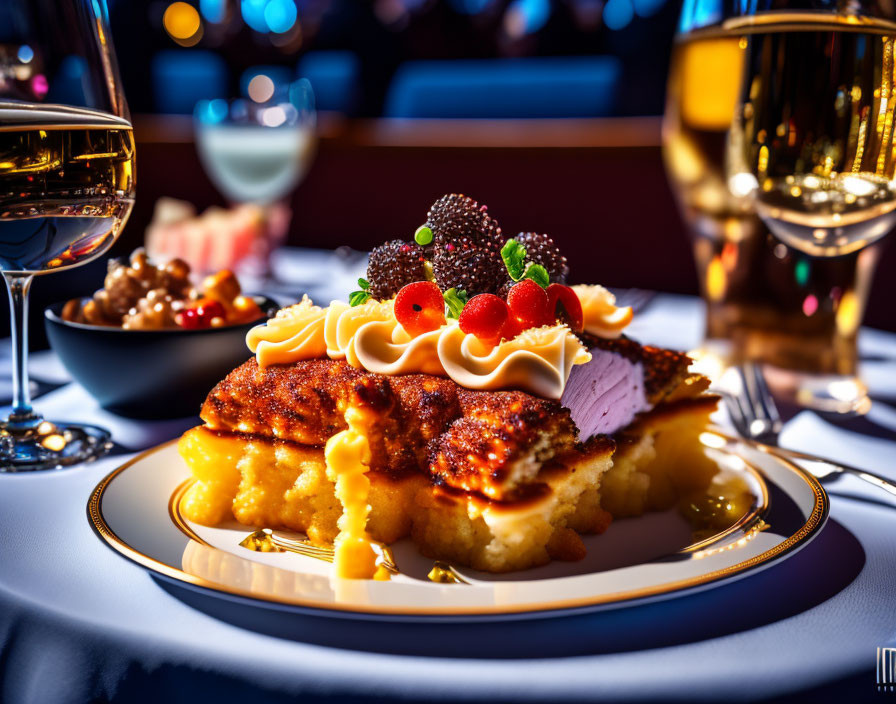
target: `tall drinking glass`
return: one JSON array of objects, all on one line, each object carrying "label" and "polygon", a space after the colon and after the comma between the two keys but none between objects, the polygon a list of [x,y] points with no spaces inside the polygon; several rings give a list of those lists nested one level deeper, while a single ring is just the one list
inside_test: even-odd
[{"label": "tall drinking glass", "polygon": [[34,278],[84,264],[106,252],[120,232],[132,208],[135,189],[135,150],[129,115],[121,88],[108,26],[105,0],[6,0],[0,4],[0,268],[10,297],[14,396],[10,415],[0,424],[0,471],[12,472],[69,466],[104,454],[110,446],[108,432],[98,427],[46,420],[31,407],[27,369],[28,292]]},{"label": "tall drinking glass", "polygon": [[895,27],[879,5],[868,2],[815,2],[780,0],[724,4],[715,0],[686,0],[671,63],[664,128],[664,156],[684,217],[693,233],[695,257],[707,306],[706,342],[703,353],[727,363],[750,359],[766,362],[770,381],[805,405],[837,412],[861,412],[869,407],[865,387],[857,377],[856,340],[879,251],[872,245],[896,224],[896,201],[893,120],[896,109],[893,55]]}]

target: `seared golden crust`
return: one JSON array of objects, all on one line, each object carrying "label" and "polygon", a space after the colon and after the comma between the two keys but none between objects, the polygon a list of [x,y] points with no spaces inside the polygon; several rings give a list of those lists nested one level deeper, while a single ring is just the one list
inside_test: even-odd
[{"label": "seared golden crust", "polygon": [[443,432],[449,423],[461,415],[458,386],[449,380],[427,375],[413,375],[388,377],[359,370],[342,361],[318,359],[260,369],[253,357],[232,372],[211,391],[201,411],[201,417],[211,429],[229,430],[282,439],[304,445],[323,446],[330,437],[347,427],[343,417],[346,406],[353,396],[376,412],[377,420],[370,438],[373,470],[398,475],[417,472],[426,465],[429,441]]},{"label": "seared golden crust", "polygon": [[[446,378],[422,374],[385,376],[358,369],[341,360],[317,359],[259,369],[254,357],[236,369],[211,391],[200,414],[210,429],[244,433],[318,447],[346,426],[343,415],[349,402],[362,402],[378,416],[369,438],[371,449],[371,470],[396,477],[427,471],[437,484],[499,500],[515,496],[518,488],[534,480],[540,469],[547,461],[576,447],[576,429],[567,410],[558,403],[518,391],[478,391],[467,389]],[[648,398],[653,404],[673,392],[687,377],[687,355],[644,346],[628,339],[602,340],[584,335],[586,345],[610,349],[643,365]]]},{"label": "seared golden crust", "polygon": [[282,439],[304,445],[323,446],[328,438],[347,427],[342,415],[351,397],[376,411],[377,419],[370,437],[372,470],[398,477],[428,469],[439,482],[498,496],[520,478],[514,470],[537,447],[540,460],[573,446],[576,433],[567,411],[557,404],[519,391],[493,392],[469,390],[446,378],[424,375],[384,376],[353,368],[344,361],[312,360],[260,369],[252,358],[215,386],[204,404],[201,416],[211,430],[226,430]]},{"label": "seared golden crust", "polygon": [[439,482],[494,498],[532,480],[544,461],[573,448],[576,441],[576,432],[568,411],[555,402],[541,399],[519,391],[483,392],[463,389],[460,394],[463,416],[454,421],[446,431],[433,441],[429,469]]}]

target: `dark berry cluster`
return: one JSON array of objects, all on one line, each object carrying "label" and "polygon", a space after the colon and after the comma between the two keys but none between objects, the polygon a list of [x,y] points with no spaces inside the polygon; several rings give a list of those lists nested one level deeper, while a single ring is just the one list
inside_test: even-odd
[{"label": "dark berry cluster", "polygon": [[534,232],[519,233],[514,239],[521,243],[526,248],[526,261],[539,264],[547,270],[551,283],[558,283],[565,284],[569,273],[569,268],[567,260],[562,254],[550,236]]},{"label": "dark berry cluster", "polygon": [[402,240],[393,240],[376,248],[371,252],[367,269],[368,291],[373,298],[380,300],[386,300],[395,296],[406,284],[426,279],[425,265],[426,261],[424,249],[416,243],[409,243]]},{"label": "dark berry cluster", "polygon": [[505,299],[516,282],[531,275],[526,271],[541,270],[540,278],[532,274],[544,288],[551,283],[565,283],[569,272],[568,263],[550,236],[532,232],[520,233],[512,241],[506,242],[497,220],[490,215],[486,206],[463,194],[448,194],[440,198],[430,207],[425,224],[416,231],[413,242],[394,240],[374,249],[370,256],[367,274],[368,287],[363,292],[378,300],[393,298],[405,285],[419,281],[432,280],[444,292],[453,289],[465,292],[469,298],[483,293],[494,294]]},{"label": "dark berry cluster", "polygon": [[497,221],[488,214],[487,206],[478,204],[475,200],[462,194],[449,194],[440,198],[429,208],[426,225],[434,232],[434,247],[463,239],[468,240],[471,245],[487,248],[500,248],[504,241]]},{"label": "dark berry cluster", "polygon": [[471,296],[483,293],[494,293],[508,276],[500,253],[504,241],[498,222],[488,214],[487,207],[462,194],[449,194],[436,201],[429,210],[426,226],[433,232],[432,254],[433,272],[437,284],[444,290],[452,288],[464,290]]}]

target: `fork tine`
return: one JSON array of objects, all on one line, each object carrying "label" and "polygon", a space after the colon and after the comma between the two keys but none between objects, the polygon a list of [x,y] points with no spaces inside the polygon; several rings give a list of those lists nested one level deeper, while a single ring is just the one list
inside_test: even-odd
[{"label": "fork tine", "polygon": [[726,370],[719,381],[718,387],[732,423],[741,435],[749,436],[750,432],[749,426],[752,418],[752,410],[746,406],[750,396],[746,388],[743,371],[740,367],[734,366]]},{"label": "fork tine", "polygon": [[768,423],[769,430],[777,434],[781,429],[781,419],[773,397],[766,382],[760,365],[750,362],[744,364],[744,370],[747,377],[748,385],[752,388],[751,399],[755,409],[755,417]]}]

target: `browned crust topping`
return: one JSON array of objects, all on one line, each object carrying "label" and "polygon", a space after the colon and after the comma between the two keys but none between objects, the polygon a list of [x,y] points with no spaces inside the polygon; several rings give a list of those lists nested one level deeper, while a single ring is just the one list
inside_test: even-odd
[{"label": "browned crust topping", "polygon": [[576,433],[567,411],[554,402],[517,391],[488,392],[465,389],[449,379],[427,375],[384,376],[357,369],[342,361],[319,359],[259,369],[254,357],[236,369],[212,390],[200,414],[210,428],[273,437],[305,445],[323,446],[328,438],[346,427],[342,414],[353,396],[375,412],[377,419],[370,437],[372,470],[398,476],[429,469],[437,482],[499,496],[505,486],[514,481],[512,466],[537,446],[545,459],[574,445]]},{"label": "browned crust topping", "polygon": [[[577,444],[576,430],[567,410],[558,403],[519,391],[478,391],[467,389],[446,378],[422,374],[384,376],[353,367],[344,361],[317,359],[260,369],[253,357],[232,372],[211,391],[200,413],[210,430],[236,432],[319,447],[346,426],[343,415],[350,400],[360,401],[378,417],[369,439],[371,450],[371,470],[398,478],[427,470],[436,485],[482,496],[495,501],[519,499],[518,489],[533,482],[542,466],[564,453],[593,451],[592,447]],[[680,353],[643,346],[629,339],[602,340],[584,335],[585,345],[611,350],[643,365],[648,398],[653,405],[679,388],[687,378],[688,357]]]}]

